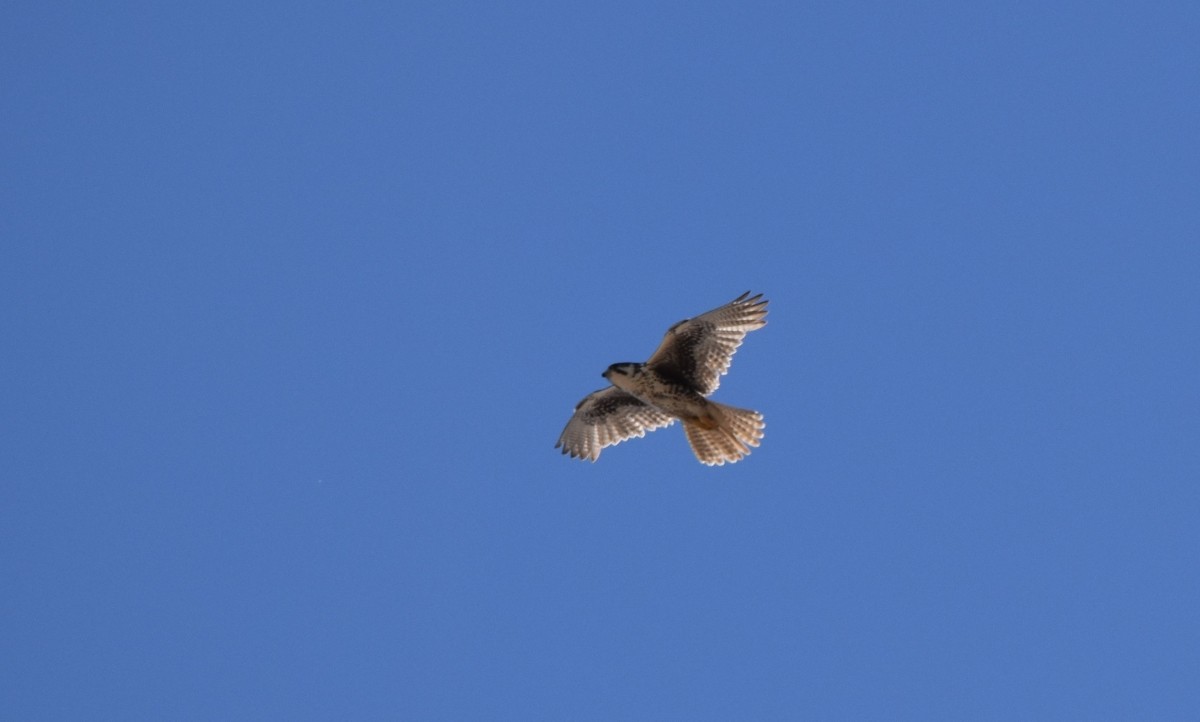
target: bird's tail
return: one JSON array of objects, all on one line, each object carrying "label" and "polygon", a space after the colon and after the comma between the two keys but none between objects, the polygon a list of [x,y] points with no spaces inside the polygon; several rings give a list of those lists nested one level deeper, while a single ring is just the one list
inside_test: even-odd
[{"label": "bird's tail", "polygon": [[755,411],[738,408],[709,401],[709,414],[694,420],[684,420],[684,429],[690,445],[697,458],[706,465],[720,465],[737,462],[750,453],[750,447],[757,447],[763,437],[764,422],[761,414]]}]

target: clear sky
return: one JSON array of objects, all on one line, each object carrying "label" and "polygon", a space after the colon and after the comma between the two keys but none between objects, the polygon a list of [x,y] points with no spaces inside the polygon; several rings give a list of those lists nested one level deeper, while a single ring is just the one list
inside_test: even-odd
[{"label": "clear sky", "polygon": [[[0,501],[0,699],[10,720],[1197,719],[1200,709],[1200,8],[1194,3],[438,2],[390,3],[9,3],[0,26],[0,328],[4,341]],[[750,290],[771,298],[769,324],[747,338],[715,398],[762,411],[768,421],[763,446],[734,467],[698,465],[678,425],[606,450],[596,465],[562,457],[552,446],[573,409],[611,362],[645,360],[669,325]]]}]

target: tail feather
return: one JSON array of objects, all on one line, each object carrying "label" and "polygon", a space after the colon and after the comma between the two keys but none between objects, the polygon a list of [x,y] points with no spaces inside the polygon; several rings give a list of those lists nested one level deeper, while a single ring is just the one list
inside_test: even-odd
[{"label": "tail feather", "polygon": [[757,447],[763,437],[764,424],[762,415],[755,411],[709,402],[715,424],[706,418],[703,425],[697,421],[685,421],[684,429],[690,445],[697,458],[706,465],[720,465],[737,462],[749,454],[752,447]]}]

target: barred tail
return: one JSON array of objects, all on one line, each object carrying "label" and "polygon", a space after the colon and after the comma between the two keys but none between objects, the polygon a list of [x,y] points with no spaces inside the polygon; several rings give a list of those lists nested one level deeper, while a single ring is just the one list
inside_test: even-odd
[{"label": "barred tail", "polygon": [[720,465],[737,462],[750,453],[750,447],[757,447],[763,437],[764,424],[762,415],[755,411],[733,407],[709,401],[711,418],[706,417],[695,421],[684,421],[684,429],[690,445],[697,458],[706,465]]}]

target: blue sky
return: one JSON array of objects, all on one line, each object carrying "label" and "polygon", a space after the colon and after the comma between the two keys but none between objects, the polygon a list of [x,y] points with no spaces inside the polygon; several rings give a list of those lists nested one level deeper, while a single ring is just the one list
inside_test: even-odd
[{"label": "blue sky", "polygon": [[[1185,719],[1200,715],[1200,450],[1200,135],[1200,12],[1193,3],[435,3],[356,4],[12,4],[0,29],[2,199],[3,479],[0,489],[0,688],[12,719]],[[741,464],[710,469],[695,462],[678,426],[607,450],[595,465],[564,458],[552,446],[573,408],[612,362],[645,359],[668,326],[749,290],[772,299],[768,327],[749,336],[716,398],[765,413],[765,443]]]}]

